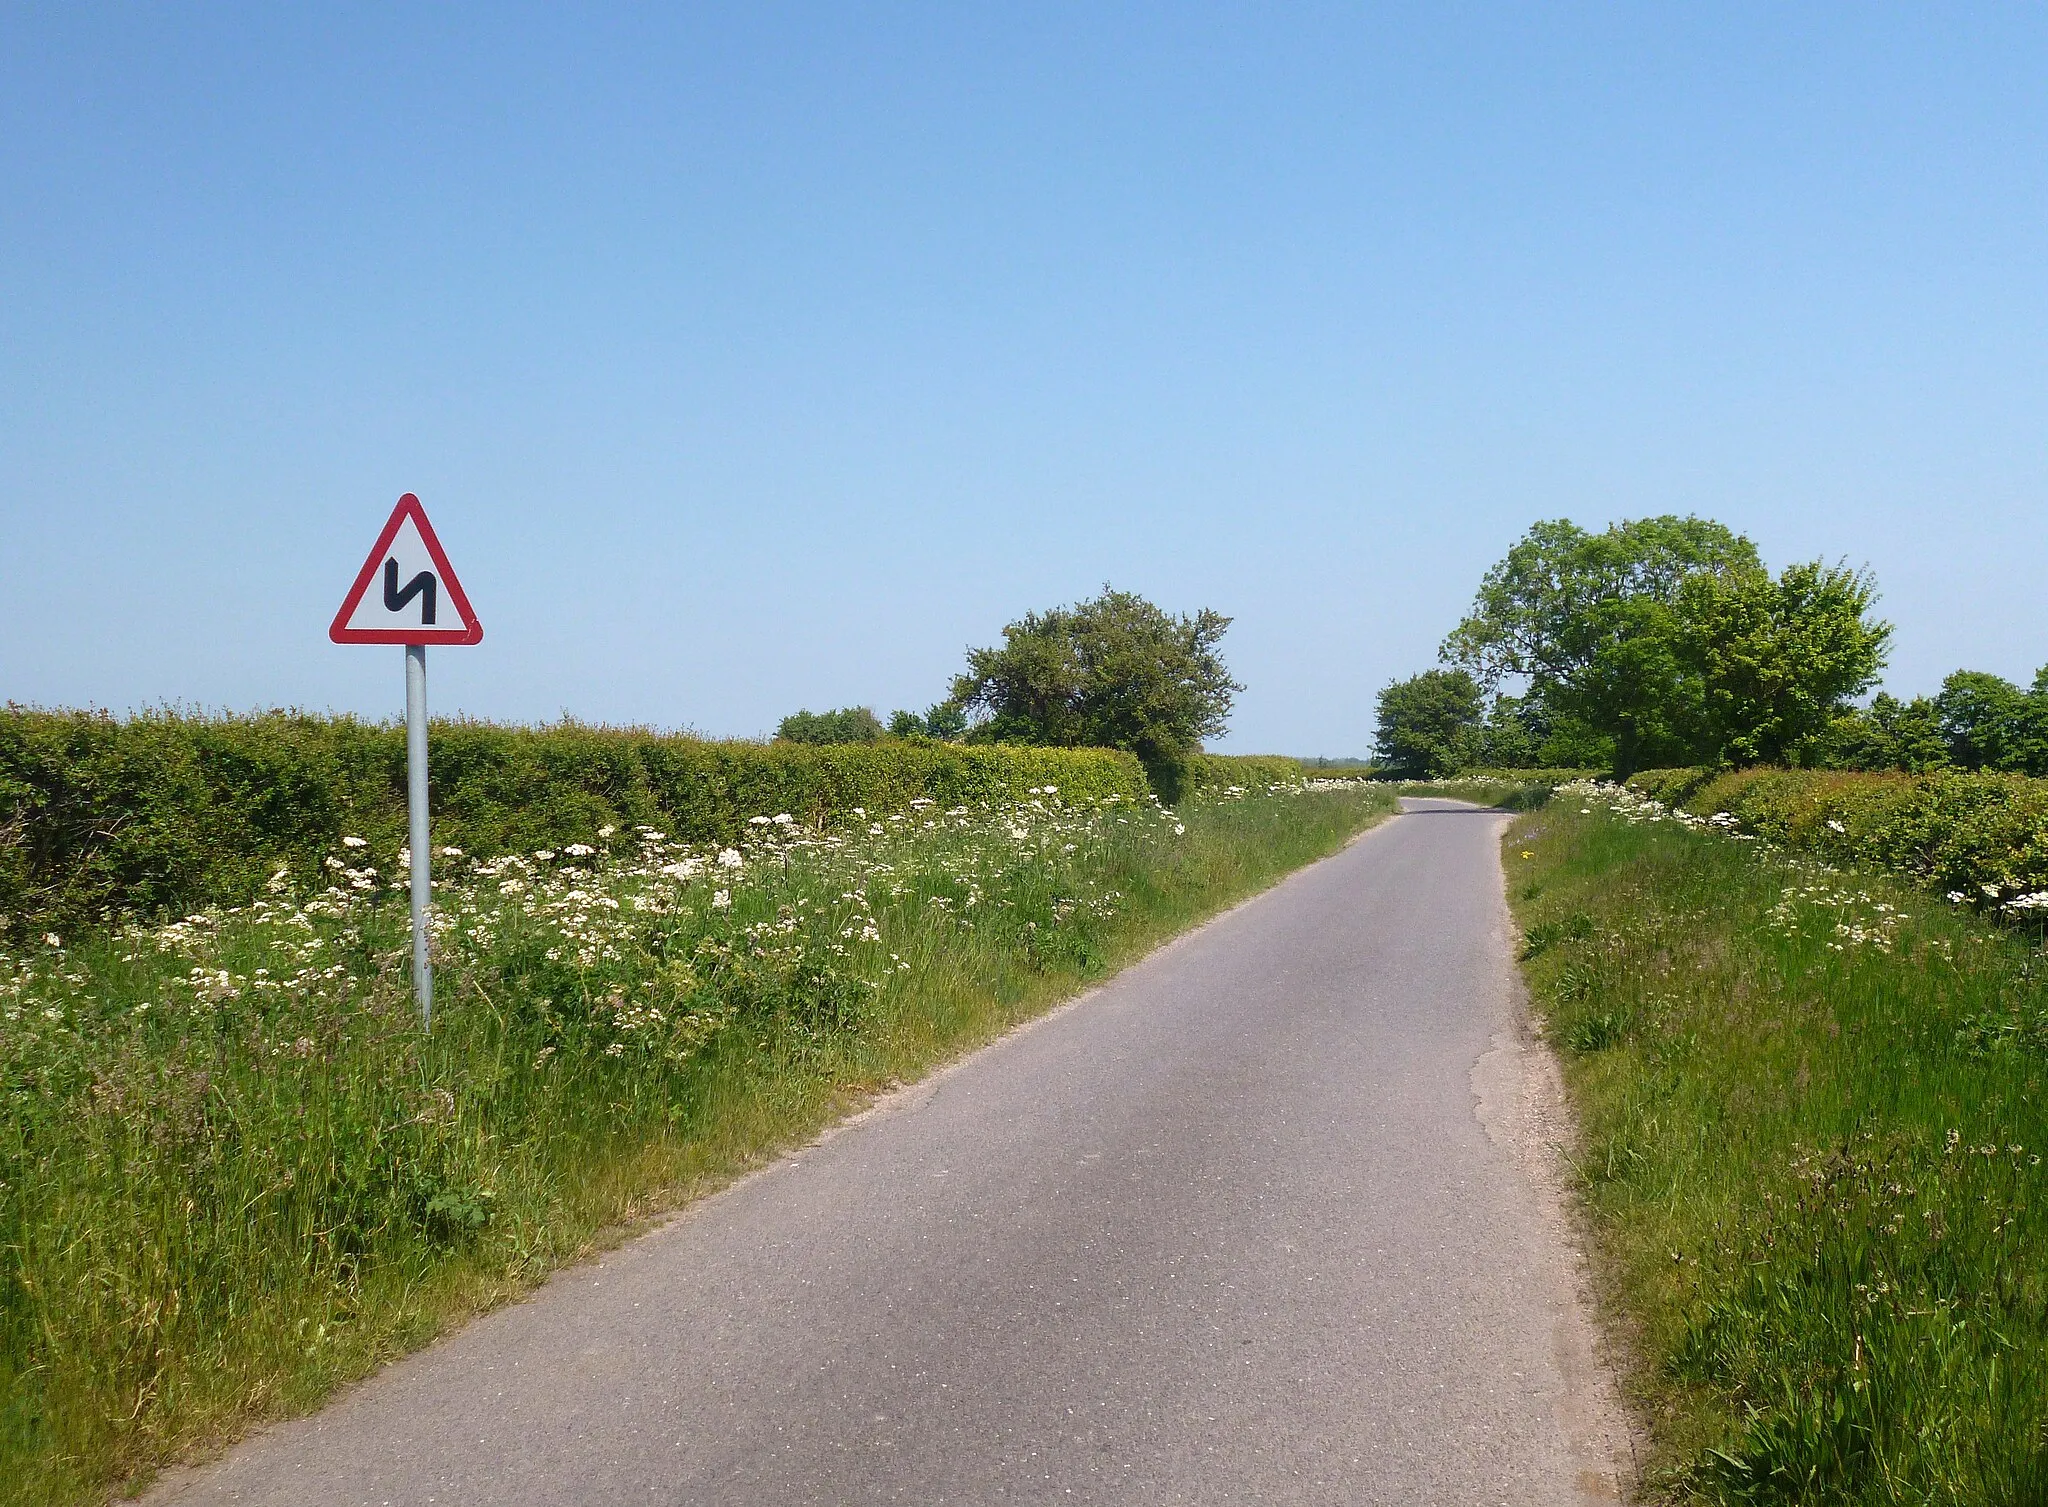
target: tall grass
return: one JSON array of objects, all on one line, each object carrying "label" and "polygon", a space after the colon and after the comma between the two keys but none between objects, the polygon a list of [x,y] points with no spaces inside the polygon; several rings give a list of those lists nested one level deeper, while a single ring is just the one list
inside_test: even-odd
[{"label": "tall grass", "polygon": [[329,854],[327,887],[295,892],[287,869],[263,900],[162,925],[39,943],[0,962],[0,1499],[35,1504],[82,1502],[260,1418],[289,1413],[573,1258],[606,1229],[713,1185],[877,1091],[995,1034],[1173,932],[1335,847],[1393,807],[1390,793],[1367,787],[1197,800],[1180,813],[1121,799],[1072,803],[1047,787],[1011,804],[869,816],[833,833],[763,814],[733,846],[683,844],[654,829],[592,831],[588,842],[485,861],[438,856],[437,1019],[430,1037],[417,1028],[408,991],[402,863],[368,842]]},{"label": "tall grass", "polygon": [[1633,1381],[1654,1437],[1658,1488],[1674,1498],[1732,1503],[2022,1504],[2048,1501],[2048,1105],[2048,963],[2035,938],[1991,925],[1906,884],[1827,867],[1631,798],[1569,787],[1506,837],[1511,898],[1525,929],[1525,969],[1548,1034],[1560,1048],[1583,1130],[1579,1169],[1606,1276],[1640,1362]]}]

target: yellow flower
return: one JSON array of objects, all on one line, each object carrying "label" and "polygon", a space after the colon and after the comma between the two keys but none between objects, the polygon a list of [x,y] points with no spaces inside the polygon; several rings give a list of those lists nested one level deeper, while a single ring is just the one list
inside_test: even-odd
[{"label": "yellow flower", "polygon": [[1532,850],[1522,850],[1520,856],[1524,859],[1531,859],[1535,856]]}]

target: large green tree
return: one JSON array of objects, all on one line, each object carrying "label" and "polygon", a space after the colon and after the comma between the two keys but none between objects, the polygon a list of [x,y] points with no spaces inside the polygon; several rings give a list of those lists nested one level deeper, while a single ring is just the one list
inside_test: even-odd
[{"label": "large green tree", "polygon": [[1710,519],[1667,516],[1623,522],[1594,534],[1563,520],[1537,523],[1484,578],[1472,610],[1444,642],[1442,657],[1491,686],[1510,676],[1526,678],[1530,696],[1553,720],[1608,741],[1619,774],[1660,763],[1784,760],[1825,731],[1854,695],[1869,687],[1882,664],[1890,626],[1867,618],[1875,590],[1865,574],[1816,562],[1792,566],[1774,580],[1752,542]]},{"label": "large green tree", "polygon": [[953,682],[951,702],[979,719],[968,735],[975,740],[1124,748],[1136,754],[1165,794],[1177,792],[1186,757],[1224,730],[1235,694],[1243,688],[1231,678],[1217,648],[1231,620],[1208,608],[1191,615],[1171,615],[1140,596],[1106,587],[1100,596],[1078,604],[1028,615],[1006,627],[1002,645],[969,651],[969,669]]}]

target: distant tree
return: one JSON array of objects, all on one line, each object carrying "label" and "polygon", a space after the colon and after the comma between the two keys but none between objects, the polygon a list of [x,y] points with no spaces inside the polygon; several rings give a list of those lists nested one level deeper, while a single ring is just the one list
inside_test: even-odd
[{"label": "distant tree", "polygon": [[968,671],[955,679],[949,705],[978,720],[967,734],[971,740],[1123,748],[1136,754],[1166,799],[1177,795],[1187,757],[1224,729],[1239,684],[1231,680],[1217,647],[1231,620],[1207,608],[1192,615],[1172,616],[1142,597],[1105,587],[1100,597],[1071,606],[1028,615],[1006,627],[1002,646],[970,650]]},{"label": "distant tree", "polygon": [[1960,767],[2048,775],[2048,668],[2043,668],[2028,691],[1987,672],[1957,671],[1945,680],[1933,703],[1950,756]]},{"label": "distant tree", "polygon": [[778,741],[806,744],[841,744],[874,742],[884,737],[884,728],[871,708],[850,707],[818,714],[802,710],[783,719],[776,734]]},{"label": "distant tree", "polygon": [[1949,765],[1953,761],[1934,701],[1923,696],[1905,702],[1880,691],[1867,709],[1855,709],[1839,714],[1814,747],[1812,761],[1817,767],[1869,771],[1897,770],[1918,773]]},{"label": "distant tree", "polygon": [[945,700],[934,704],[923,714],[901,709],[892,713],[888,726],[889,735],[899,738],[926,738],[941,741],[958,741],[968,729],[967,713],[953,701]]},{"label": "distant tree", "polygon": [[1468,762],[1474,738],[1482,728],[1483,691],[1472,675],[1462,669],[1426,671],[1382,688],[1377,702],[1377,757],[1392,772],[1409,778],[1434,778],[1453,773]]},{"label": "distant tree", "polygon": [[1538,523],[1487,573],[1471,612],[1445,640],[1442,656],[1492,687],[1508,676],[1521,677],[1551,727],[1582,748],[1606,746],[1620,775],[1656,764],[1781,761],[1796,757],[1826,731],[1851,698],[1869,686],[1883,662],[1891,627],[1867,617],[1876,593],[1866,574],[1816,562],[1792,566],[1773,580],[1750,541],[1711,520],[1667,516],[1619,523],[1596,535],[1563,520]]},{"label": "distant tree", "polygon": [[968,713],[962,705],[950,698],[936,703],[927,709],[923,718],[925,735],[941,741],[958,741],[967,733],[969,726]]}]

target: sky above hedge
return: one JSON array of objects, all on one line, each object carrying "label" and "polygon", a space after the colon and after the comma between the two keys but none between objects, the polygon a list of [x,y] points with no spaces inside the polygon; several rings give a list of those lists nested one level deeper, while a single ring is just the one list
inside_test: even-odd
[{"label": "sky above hedge", "polygon": [[1922,692],[1961,664],[2027,679],[2048,654],[2040,604],[2048,465],[2048,14],[2030,9],[1665,8],[963,7],[152,9],[12,6],[0,20],[0,486],[8,542],[0,609],[0,700],[397,711],[398,650],[330,647],[325,623],[400,491],[422,496],[488,629],[483,646],[435,652],[436,706],[499,718],[587,717],[758,735],[797,707],[925,705],[1006,620],[1117,584],[1180,611],[1208,605],[1238,617],[1225,649],[1246,686],[1227,749],[1345,755],[1368,747],[1377,687],[1426,666],[1485,569],[1533,519],[1702,511],[1752,535],[1773,564],[1817,556],[1873,566],[1899,630],[1890,687]]}]

